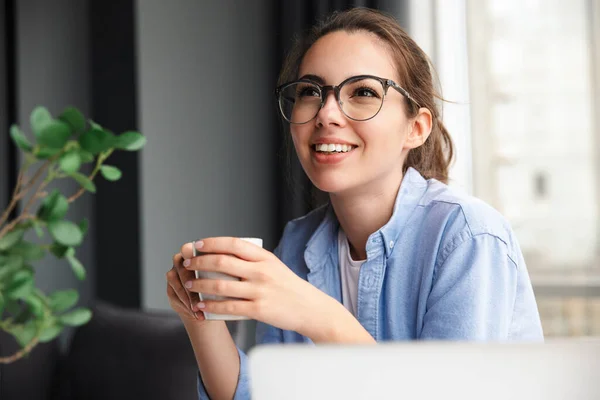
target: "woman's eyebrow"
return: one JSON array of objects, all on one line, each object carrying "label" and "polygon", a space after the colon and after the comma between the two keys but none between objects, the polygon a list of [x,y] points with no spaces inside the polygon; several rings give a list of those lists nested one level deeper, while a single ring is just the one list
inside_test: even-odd
[{"label": "woman's eyebrow", "polygon": [[321,85],[323,85],[325,84],[325,80],[324,78],[317,75],[311,74],[305,74],[307,75],[303,75],[299,80],[304,80],[304,79],[312,81],[317,83]]}]

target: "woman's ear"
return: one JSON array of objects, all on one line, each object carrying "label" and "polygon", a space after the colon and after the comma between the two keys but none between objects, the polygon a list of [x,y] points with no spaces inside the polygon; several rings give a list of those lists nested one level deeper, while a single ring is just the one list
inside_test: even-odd
[{"label": "woman's ear", "polygon": [[417,116],[413,117],[408,136],[405,145],[406,148],[413,149],[423,145],[431,133],[432,127],[432,116],[431,111],[427,108],[423,107],[419,109]]}]

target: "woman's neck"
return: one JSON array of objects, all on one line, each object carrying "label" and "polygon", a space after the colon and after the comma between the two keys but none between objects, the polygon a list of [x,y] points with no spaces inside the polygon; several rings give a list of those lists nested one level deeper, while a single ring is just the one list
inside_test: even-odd
[{"label": "woman's neck", "polygon": [[[331,202],[338,220],[348,239],[352,258],[356,260],[366,260],[366,243],[369,236],[387,223],[391,218],[395,201],[402,179],[402,174],[400,178],[394,177],[383,182],[371,182],[370,187],[357,193],[330,194]],[[376,185],[377,189],[372,188]]]}]

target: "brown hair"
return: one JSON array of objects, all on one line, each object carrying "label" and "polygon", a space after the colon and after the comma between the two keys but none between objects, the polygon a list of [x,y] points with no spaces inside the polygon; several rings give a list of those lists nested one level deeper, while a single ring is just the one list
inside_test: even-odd
[{"label": "brown hair", "polygon": [[[404,172],[410,167],[416,168],[425,178],[434,178],[445,183],[448,181],[448,169],[453,157],[454,150],[451,138],[441,120],[435,99],[442,99],[435,90],[432,71],[434,70],[429,58],[410,36],[404,31],[393,17],[378,11],[365,8],[354,8],[346,11],[335,12],[312,28],[307,35],[296,40],[285,60],[280,74],[278,85],[298,79],[298,70],[305,54],[316,41],[327,34],[338,31],[356,32],[361,31],[373,33],[386,43],[390,49],[400,78],[399,84],[406,89],[421,107],[428,108],[432,114],[432,131],[425,143],[409,152],[404,167]],[[407,98],[406,111],[409,117],[414,117],[419,109]]]}]

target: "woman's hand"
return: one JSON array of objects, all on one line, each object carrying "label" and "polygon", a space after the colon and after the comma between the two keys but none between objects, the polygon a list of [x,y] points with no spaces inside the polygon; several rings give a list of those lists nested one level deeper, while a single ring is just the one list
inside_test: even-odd
[{"label": "woman's hand", "polygon": [[[203,301],[198,309],[212,313],[246,316],[285,330],[292,330],[311,338],[316,338],[335,322],[334,314],[346,311],[340,303],[299,277],[270,252],[260,247],[238,238],[226,237],[215,237],[196,242],[196,248],[201,255],[193,257],[192,243],[185,244],[180,250],[185,260],[183,264],[189,274],[182,275],[184,287],[190,292],[233,297],[237,299],[217,301]],[[195,279],[194,270],[218,272],[241,278],[241,281],[214,280],[208,279]]]},{"label": "woman's hand", "polygon": [[194,272],[183,267],[183,258],[180,252],[172,257],[173,267],[166,273],[167,287],[167,294],[171,308],[177,312],[180,317],[184,322],[189,321],[205,321],[204,314],[191,306],[198,304],[198,293],[189,292],[183,285],[183,283],[195,278]]}]

